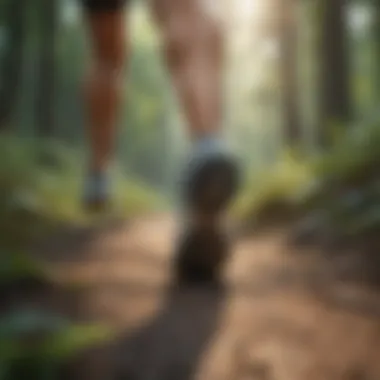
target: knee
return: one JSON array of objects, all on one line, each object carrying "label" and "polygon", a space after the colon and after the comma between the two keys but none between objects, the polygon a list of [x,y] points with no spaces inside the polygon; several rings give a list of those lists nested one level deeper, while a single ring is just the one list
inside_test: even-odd
[{"label": "knee", "polygon": [[169,33],[167,33],[164,39],[164,50],[167,61],[170,66],[176,68],[191,63],[193,57],[200,55],[204,57],[207,61],[220,60],[223,54],[223,37],[219,28],[214,25],[205,25],[199,28],[194,27],[182,30],[178,29]]},{"label": "knee", "polygon": [[205,27],[204,38],[205,44],[207,45],[206,49],[209,51],[211,56],[216,60],[220,59],[224,53],[224,38],[222,28],[215,22],[210,22],[206,28]]},{"label": "knee", "polygon": [[189,59],[192,53],[194,47],[193,43],[190,38],[172,33],[174,34],[166,36],[164,43],[164,52],[167,62],[171,68],[178,68],[183,66]]}]

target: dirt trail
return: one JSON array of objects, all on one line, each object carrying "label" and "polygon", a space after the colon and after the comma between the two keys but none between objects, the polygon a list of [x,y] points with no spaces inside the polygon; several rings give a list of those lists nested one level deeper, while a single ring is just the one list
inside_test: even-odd
[{"label": "dirt trail", "polygon": [[80,379],[103,380],[315,380],[380,380],[380,300],[366,289],[340,284],[333,279],[312,255],[296,255],[287,251],[281,231],[239,240],[227,266],[224,287],[170,290],[171,274],[170,266],[175,232],[173,221],[167,216],[157,216],[90,233],[80,233],[62,240],[61,248],[57,250],[57,240],[48,251],[47,260],[55,275],[64,283],[77,286],[76,296],[65,309],[80,320],[105,322],[119,329],[117,342],[89,353],[76,376]]}]

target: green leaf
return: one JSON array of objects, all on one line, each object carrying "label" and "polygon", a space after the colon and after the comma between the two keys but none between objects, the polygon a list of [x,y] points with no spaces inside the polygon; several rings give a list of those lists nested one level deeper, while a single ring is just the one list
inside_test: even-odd
[{"label": "green leaf", "polygon": [[48,360],[52,359],[57,360],[64,360],[94,345],[108,341],[113,338],[114,334],[113,330],[107,327],[98,325],[73,325],[75,326],[70,326],[55,333],[45,341],[44,345],[41,350],[41,355]]},{"label": "green leaf", "polygon": [[0,282],[6,282],[14,280],[27,279],[46,279],[46,274],[42,266],[34,260],[23,253],[11,251],[9,252],[0,252]]}]

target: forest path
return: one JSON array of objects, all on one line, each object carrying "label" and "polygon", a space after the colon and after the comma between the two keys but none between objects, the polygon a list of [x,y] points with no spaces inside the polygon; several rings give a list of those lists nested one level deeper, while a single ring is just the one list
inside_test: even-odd
[{"label": "forest path", "polygon": [[169,215],[155,215],[134,220],[125,224],[84,232],[76,232],[51,244],[45,251],[48,265],[60,282],[77,286],[76,296],[70,298],[63,308],[80,321],[104,322],[118,329],[117,340],[111,344],[92,351],[78,367],[77,379],[106,380],[332,380],[380,380],[380,301],[376,293],[362,287],[337,282],[320,262],[319,255],[289,252],[284,231],[273,231],[256,236],[241,238],[236,243],[228,264],[223,288],[185,288],[172,291],[169,285],[172,277],[170,264],[175,234],[175,224]]}]

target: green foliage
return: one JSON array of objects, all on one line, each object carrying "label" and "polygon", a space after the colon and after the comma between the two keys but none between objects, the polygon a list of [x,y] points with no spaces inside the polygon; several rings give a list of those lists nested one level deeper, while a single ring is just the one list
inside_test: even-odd
[{"label": "green foliage", "polygon": [[[153,191],[149,189],[149,186],[137,181],[126,182],[119,173],[119,177],[116,177],[115,186],[115,213],[118,212],[121,218],[127,214],[129,218],[144,213],[162,209],[166,207],[165,199]],[[126,176],[128,179],[128,174]]]},{"label": "green foliage", "polygon": [[0,319],[0,380],[18,380],[27,374],[28,378],[35,379],[57,379],[62,366],[70,359],[84,350],[95,345],[106,342],[113,338],[113,330],[100,325],[77,325],[59,316],[34,310],[22,310],[6,315]]},{"label": "green foliage", "polygon": [[[82,167],[83,157],[75,150],[55,141],[29,140],[12,137],[1,137],[0,142],[0,213],[1,243],[16,243],[48,231],[64,223],[86,223],[91,222],[91,218],[83,212],[80,202],[80,194],[83,178],[83,171]],[[111,215],[117,209],[117,216],[122,217],[130,216],[129,212],[136,213],[154,208],[158,197],[151,191],[128,176],[126,181],[120,169],[116,169],[114,174],[116,178],[116,200]]]},{"label": "green foliage", "polygon": [[[33,239],[44,236],[51,230],[67,224],[89,224],[94,220],[83,212],[78,198],[81,189],[83,156],[76,150],[56,141],[22,139],[12,136],[0,136],[0,290],[7,291],[15,284],[33,280],[49,285],[50,280],[42,264],[24,252]],[[90,326],[72,325],[63,318],[51,315],[45,312],[25,310],[2,317],[0,321],[0,380],[17,380],[26,377],[32,379],[56,379],[62,365],[69,359],[88,347],[108,339],[112,336],[112,332],[101,326]],[[120,168],[115,168],[116,192],[114,207],[110,211],[111,217],[124,217],[150,210],[157,206],[157,196],[147,189],[144,185],[132,180],[131,175],[126,182]]]},{"label": "green foliage", "polygon": [[292,208],[312,190],[315,179],[313,175],[312,167],[308,161],[297,159],[289,153],[286,153],[275,165],[250,179],[236,203],[234,212],[237,217],[244,220],[255,221],[260,221],[261,217],[269,210],[282,206],[283,210]]},{"label": "green foliage", "polygon": [[380,139],[380,124],[377,122],[362,125],[358,125],[351,129],[350,132],[341,135],[330,151],[325,154],[317,165],[317,175],[334,178],[340,181],[348,181],[352,178],[356,177],[357,174],[369,169],[380,162],[380,153],[378,147]]},{"label": "green foliage", "polygon": [[41,280],[46,278],[46,274],[43,269],[41,265],[31,258],[23,253],[11,251],[12,252],[6,252],[2,251],[4,252],[0,252],[0,286],[16,281],[21,280],[27,279],[34,280]]},{"label": "green foliage", "polygon": [[288,216],[295,213],[300,216],[318,210],[324,210],[325,221],[341,235],[346,236],[357,235],[372,231],[380,230],[380,183],[378,179],[380,171],[380,152],[378,148],[380,141],[380,122],[372,122],[354,126],[347,132],[341,133],[330,150],[321,156],[314,159],[296,159],[288,155],[281,159],[271,170],[267,170],[261,177],[255,177],[247,186],[237,204],[236,210],[241,219],[251,222],[255,221],[259,222],[271,213],[278,214],[285,212]]}]

